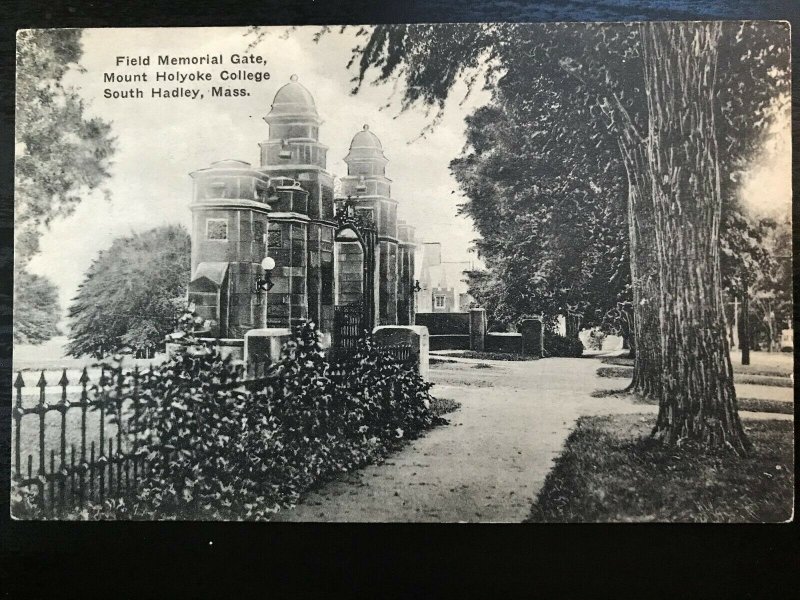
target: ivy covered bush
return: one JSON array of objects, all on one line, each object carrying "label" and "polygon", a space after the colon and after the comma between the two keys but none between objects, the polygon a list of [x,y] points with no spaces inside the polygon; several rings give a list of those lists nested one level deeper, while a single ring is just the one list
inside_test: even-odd
[{"label": "ivy covered bush", "polygon": [[568,338],[557,333],[546,329],[544,336],[544,345],[547,355],[553,357],[578,357],[582,356],[584,348],[582,342],[576,338]]},{"label": "ivy covered bush", "polygon": [[187,336],[182,350],[161,365],[133,380],[133,375],[113,366],[109,382],[122,378],[123,386],[109,384],[102,392],[113,412],[119,392],[127,397],[134,384],[138,387],[140,404],[137,418],[123,418],[123,429],[149,467],[139,478],[134,497],[113,499],[87,510],[88,518],[199,519],[266,519],[280,508],[295,503],[302,493],[325,479],[375,461],[428,428],[447,421],[430,412],[430,386],[415,371],[397,363],[375,348],[370,339],[362,339],[356,352],[333,364],[325,358],[314,323],[298,327],[265,378],[244,386],[242,366],[220,356],[216,350]]}]

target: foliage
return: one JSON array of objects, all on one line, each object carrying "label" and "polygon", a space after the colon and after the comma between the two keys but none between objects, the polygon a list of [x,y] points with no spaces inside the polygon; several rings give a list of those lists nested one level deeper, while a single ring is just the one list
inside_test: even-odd
[{"label": "foliage", "polygon": [[451,162],[451,170],[467,199],[459,211],[471,217],[480,237],[474,244],[490,270],[489,276],[470,278],[472,296],[486,300],[494,318],[510,324],[527,315],[542,315],[550,320],[561,314],[581,315],[585,326],[597,324],[605,313],[630,294],[624,180],[613,168],[615,147],[593,148],[591,153],[575,139],[600,137],[598,122],[590,121],[586,131],[572,132],[569,144],[552,118],[553,103],[579,114],[578,98],[557,98],[552,81],[530,72],[524,93],[513,84],[503,85],[510,77],[502,78],[492,105],[477,110],[467,121],[467,144],[461,156]]},{"label": "foliage", "polygon": [[57,288],[48,278],[38,275],[32,274],[19,267],[15,271],[14,294],[14,343],[40,344],[58,334],[58,322],[61,316],[61,309],[59,305]]},{"label": "foliage", "polygon": [[[611,281],[607,271],[592,279],[592,264],[616,266],[615,260],[593,261],[587,254],[593,249],[620,257],[627,249],[616,241],[625,222],[599,218],[596,222],[609,225],[609,232],[586,232],[596,226],[588,216],[615,198],[624,202],[626,176],[618,146],[617,122],[609,122],[608,99],[614,96],[639,131],[646,130],[647,111],[642,82],[640,31],[636,24],[506,23],[486,24],[378,26],[366,32],[367,41],[352,50],[359,86],[372,74],[375,83],[404,79],[403,108],[419,103],[437,106],[441,112],[457,79],[464,78],[471,89],[482,73],[494,96],[491,105],[478,109],[467,121],[467,148],[451,167],[469,201],[461,210],[472,217],[482,238],[476,244],[494,273],[473,289],[473,296],[494,296],[495,311],[507,318],[516,314],[561,311],[566,303],[582,305],[591,298],[591,307],[580,306],[584,326],[601,324],[608,309],[625,300],[625,277]],[[722,193],[730,210],[736,210],[735,193],[743,174],[777,116],[788,107],[789,76],[787,28],[753,23],[726,23],[723,28],[718,69],[717,129],[719,138]]]},{"label": "foliage", "polygon": [[39,250],[40,238],[53,219],[70,216],[87,192],[98,189],[108,177],[115,146],[109,124],[97,118],[87,117],[84,103],[75,89],[65,86],[63,80],[69,69],[78,69],[82,53],[80,29],[28,29],[17,32],[16,74],[14,229],[15,235],[14,342],[40,344],[58,333],[55,325],[61,316],[54,284],[45,278],[27,271],[28,262]]},{"label": "foliage", "polygon": [[544,341],[545,351],[549,357],[578,357],[582,356],[584,348],[582,342],[578,339],[565,337],[548,329],[545,329]]},{"label": "foliage", "polygon": [[757,219],[741,211],[729,216],[728,235],[721,242],[721,257],[723,284],[730,299],[736,298],[741,302],[745,293],[751,297],[751,309],[758,317],[750,322],[754,340],[761,340],[770,348],[778,338],[784,325],[792,322],[791,224],[788,220],[780,221],[770,218]]},{"label": "foliage", "polygon": [[[317,329],[313,323],[298,327],[265,379],[254,382],[252,392],[244,388],[242,367],[228,358],[223,359],[214,348],[187,337],[183,349],[163,364],[141,375],[137,383],[142,404],[137,419],[122,420],[127,434],[150,463],[134,498],[117,499],[93,510],[94,518],[213,519],[266,519],[282,507],[296,502],[301,493],[319,482],[380,458],[403,441],[444,420],[430,412],[430,387],[417,373],[391,360],[374,348],[369,339],[362,340],[356,353],[333,365],[327,361],[319,344]],[[115,411],[117,393],[128,394],[134,384],[133,376],[112,365],[111,378],[103,390],[110,411]],[[117,377],[123,377],[121,389],[112,384]]]},{"label": "foliage", "polygon": [[766,339],[768,343],[776,341],[785,325],[790,327],[793,320],[792,226],[789,220],[779,221],[768,219],[762,219],[759,224],[764,231],[763,245],[768,257],[762,268],[755,272],[753,287],[753,300],[752,305],[758,316],[756,334],[760,333],[762,338]]},{"label": "foliage", "polygon": [[190,240],[184,226],[162,226],[148,231],[116,239],[108,250],[101,251],[88,270],[69,309],[70,324],[68,354],[74,356],[89,354],[100,357],[118,351],[127,345],[135,349],[160,346],[166,334],[173,331],[179,314],[176,307],[176,299],[182,299],[186,294],[190,264]]},{"label": "foliage", "polygon": [[607,334],[599,329],[592,329],[589,333],[589,337],[588,342],[591,349],[596,350],[601,350]]},{"label": "foliage", "polygon": [[[359,32],[368,39],[354,48],[351,64],[356,70],[357,89],[370,78],[375,83],[403,81],[402,104],[404,108],[419,104],[443,108],[456,82],[463,77],[471,90],[482,76],[495,95],[515,95],[522,110],[542,113],[549,128],[531,128],[528,140],[544,147],[560,144],[563,149],[577,148],[616,151],[615,131],[606,123],[598,102],[606,92],[614,92],[641,131],[645,129],[646,111],[642,81],[640,27],[635,23],[519,23],[382,25]],[[728,171],[722,179],[723,195],[733,198],[728,190],[735,189],[749,161],[758,149],[780,111],[788,109],[790,83],[788,25],[751,22],[724,22],[717,73],[719,97],[717,102],[720,161]],[[608,164],[609,172],[619,172],[619,166]],[[573,135],[594,130],[592,136]]]},{"label": "foliage", "polygon": [[85,104],[75,89],[65,86],[63,79],[70,69],[80,69],[79,62],[82,55],[81,29],[28,29],[17,32],[17,63],[15,132],[16,136],[15,189],[15,257],[24,265],[39,249],[39,240],[44,230],[54,219],[69,216],[87,193],[100,187],[108,177],[115,146],[109,124],[100,119],[87,117]]},{"label": "foliage", "polygon": [[36,488],[35,486],[26,486],[20,485],[18,477],[15,474],[11,479],[10,506],[12,518],[23,520],[38,519],[41,514]]},{"label": "foliage", "polygon": [[[505,361],[519,362],[520,361],[537,360],[538,357],[506,352],[478,351],[467,350],[456,352],[438,352],[436,357],[456,357],[482,360]],[[436,358],[431,358],[432,361],[436,360],[443,363],[453,363],[458,361],[443,360]]]}]

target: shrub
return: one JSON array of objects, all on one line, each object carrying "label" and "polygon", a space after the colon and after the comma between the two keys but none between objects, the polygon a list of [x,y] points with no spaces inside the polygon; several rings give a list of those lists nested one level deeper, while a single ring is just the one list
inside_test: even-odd
[{"label": "shrub", "polygon": [[607,333],[596,328],[591,330],[589,334],[588,341],[590,348],[594,350],[601,350],[604,342],[607,336]]},{"label": "shrub", "polygon": [[544,341],[545,351],[549,356],[558,357],[580,357],[583,353],[583,344],[578,338],[567,338],[549,330],[545,330]]},{"label": "shrub", "polygon": [[[137,453],[147,458],[150,466],[139,480],[135,497],[109,500],[102,506],[89,506],[88,518],[226,519],[265,519],[282,507],[296,502],[301,493],[321,481],[380,458],[403,441],[444,420],[430,411],[430,386],[415,371],[402,366],[377,350],[368,338],[361,341],[356,352],[334,364],[328,362],[318,342],[318,332],[313,323],[299,327],[284,348],[281,358],[251,392],[242,387],[242,367],[188,336],[183,351],[137,379],[141,405],[137,416],[122,423]],[[110,381],[121,377],[122,386],[105,384],[102,393],[111,412],[116,405],[117,393],[127,394],[134,383],[132,376],[113,365]]]},{"label": "shrub", "polygon": [[10,510],[12,518],[25,520],[39,518],[41,513],[37,496],[37,492],[35,486],[27,486],[19,485],[19,479],[15,474],[11,479],[10,502]]}]

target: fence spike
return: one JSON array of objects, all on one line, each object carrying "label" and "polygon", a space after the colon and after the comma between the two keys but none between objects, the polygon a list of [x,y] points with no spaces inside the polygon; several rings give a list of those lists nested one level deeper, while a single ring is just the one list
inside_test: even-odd
[{"label": "fence spike", "polygon": [[67,386],[69,383],[66,372],[66,369],[63,369],[61,378],[60,379],[58,383],[59,386]]},{"label": "fence spike", "polygon": [[18,390],[19,390],[25,387],[25,383],[22,376],[21,372],[18,372],[17,376],[14,383],[14,387]]},{"label": "fence spike", "polygon": [[45,377],[45,371],[43,370],[42,369],[41,374],[39,380],[37,384],[37,387],[43,388],[47,386],[47,383]]},{"label": "fence spike", "polygon": [[87,370],[87,367],[84,367],[80,378],[79,381],[80,384],[85,385],[90,381]]}]

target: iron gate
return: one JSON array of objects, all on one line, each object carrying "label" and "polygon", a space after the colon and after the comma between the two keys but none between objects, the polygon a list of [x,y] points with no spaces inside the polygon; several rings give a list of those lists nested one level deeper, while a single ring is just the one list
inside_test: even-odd
[{"label": "iron gate", "polygon": [[355,350],[359,339],[365,329],[364,308],[359,302],[353,304],[334,306],[334,320],[333,345],[337,348],[347,350]]}]

